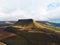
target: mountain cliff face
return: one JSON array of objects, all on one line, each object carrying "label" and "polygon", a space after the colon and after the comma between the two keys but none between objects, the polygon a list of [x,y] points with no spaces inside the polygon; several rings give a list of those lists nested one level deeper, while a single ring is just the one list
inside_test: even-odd
[{"label": "mountain cliff face", "polygon": [[16,36],[8,37],[2,40],[2,42],[12,45],[18,45],[16,44],[21,45],[55,45],[53,44],[58,45],[59,45],[60,40],[59,36],[55,30],[56,29],[54,29],[47,27],[45,26],[47,25],[44,25],[35,21],[31,19],[23,19],[19,20],[14,24],[6,28],[5,31],[10,32],[16,34]]}]

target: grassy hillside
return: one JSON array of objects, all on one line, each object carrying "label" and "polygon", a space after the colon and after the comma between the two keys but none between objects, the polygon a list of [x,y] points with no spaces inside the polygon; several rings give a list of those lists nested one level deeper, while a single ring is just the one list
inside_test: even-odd
[{"label": "grassy hillside", "polygon": [[[44,29],[46,29],[50,31],[50,30],[58,33],[59,31],[60,33],[60,27],[57,27],[47,22],[44,24],[36,22],[37,21],[28,22],[20,21],[22,22],[18,22],[11,27],[18,28],[20,28],[21,31],[21,29],[23,30],[27,29],[25,30],[33,28],[37,29],[43,29],[45,31]],[[36,30],[38,31],[40,30]]]},{"label": "grassy hillside", "polygon": [[54,25],[48,22],[47,22],[44,24],[41,23],[41,25],[47,27],[45,28],[56,32],[58,32],[56,33],[60,32],[60,27]]},{"label": "grassy hillside", "polygon": [[[23,19],[25,20],[20,20],[14,24],[6,28],[5,31],[10,32],[15,34],[17,35],[13,37],[9,37],[2,40],[4,42],[11,45],[18,45],[16,44],[21,45],[23,44],[24,45],[52,45],[56,44],[59,45],[60,39],[59,35],[60,36],[60,30],[58,28],[54,29],[56,28],[52,25],[48,23],[46,24],[39,23],[31,19]],[[59,31],[59,34],[56,33],[58,33]]]}]

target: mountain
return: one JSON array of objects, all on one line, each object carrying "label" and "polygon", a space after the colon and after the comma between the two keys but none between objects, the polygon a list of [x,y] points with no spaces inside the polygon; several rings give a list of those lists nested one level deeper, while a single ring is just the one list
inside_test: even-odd
[{"label": "mountain", "polygon": [[60,27],[60,23],[56,23],[45,21],[36,21],[43,24],[47,24],[48,23],[52,25]]},{"label": "mountain", "polygon": [[[44,27],[46,26],[41,23],[39,23],[31,19],[22,19],[20,20],[19,20],[14,24],[10,27],[15,28],[19,29],[18,30],[31,31],[42,31],[49,32],[50,30],[48,29],[51,29],[46,27],[48,26]],[[52,30],[51,28],[52,32],[54,31]],[[9,31],[8,29],[7,31]],[[45,31],[45,29],[46,29],[46,30]]]},{"label": "mountain", "polygon": [[17,21],[0,21],[0,27],[3,26],[8,26],[13,24]]},{"label": "mountain", "polygon": [[21,19],[19,20],[15,23],[16,24],[11,25],[8,27],[4,29],[4,31],[16,34],[15,36],[7,37],[2,39],[1,41],[9,45],[55,45],[53,44],[57,45],[55,44],[60,45],[60,29],[56,28],[55,26],[48,22],[39,22],[35,21],[32,19]]},{"label": "mountain", "polygon": [[55,25],[55,26],[59,26],[60,28],[60,23],[51,23]]},{"label": "mountain", "polygon": [[[60,23],[55,23],[50,22],[46,21],[36,21],[47,28],[51,29],[49,30],[54,30],[56,33],[58,31],[59,33],[60,29]],[[57,24],[58,24],[59,24],[58,26]]]}]

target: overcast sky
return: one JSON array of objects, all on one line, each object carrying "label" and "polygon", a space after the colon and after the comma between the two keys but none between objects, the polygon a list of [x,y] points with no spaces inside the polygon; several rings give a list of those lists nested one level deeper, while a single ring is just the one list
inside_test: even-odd
[{"label": "overcast sky", "polygon": [[55,22],[60,22],[60,0],[0,0],[0,19],[1,21],[6,20],[4,21],[15,20],[28,18],[31,18],[35,20],[41,20]]}]

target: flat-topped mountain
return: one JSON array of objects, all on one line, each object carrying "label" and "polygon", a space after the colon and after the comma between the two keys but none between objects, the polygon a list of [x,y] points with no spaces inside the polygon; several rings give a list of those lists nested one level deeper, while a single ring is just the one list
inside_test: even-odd
[{"label": "flat-topped mountain", "polygon": [[33,23],[33,19],[20,19],[22,20],[18,20],[17,24],[22,23]]},{"label": "flat-topped mountain", "polygon": [[[19,30],[30,31],[42,31],[50,33],[48,32],[52,33],[55,32],[59,32],[60,29],[59,29],[50,23],[49,22],[45,22],[45,23],[44,25],[41,21],[40,23],[37,22],[32,19],[21,19],[19,20],[14,24],[11,26],[9,27],[15,28]],[[7,31],[7,30],[6,29],[6,31]]]},{"label": "flat-topped mountain", "polygon": [[[59,45],[60,39],[60,34],[59,30],[55,29],[54,26],[49,24],[50,25],[47,25],[40,23],[37,22],[32,19],[22,19],[20,20],[19,20],[14,24],[6,28],[4,31],[16,34],[16,35],[11,37],[7,37],[1,40],[3,42],[10,45],[55,45],[53,44],[58,45]],[[13,39],[14,39],[14,40],[13,41]]]},{"label": "flat-topped mountain", "polygon": [[[51,30],[48,30],[48,28],[47,28],[41,24],[33,20],[33,19],[21,19],[21,20],[19,20],[14,24],[12,26],[8,27],[8,29],[10,28],[14,28],[17,29],[19,31],[20,30],[20,31],[23,31],[24,30],[24,31],[27,31],[30,32],[31,31],[31,32],[34,31],[37,32],[37,31],[39,32],[39,31],[44,31],[46,32]],[[8,31],[8,32],[12,30],[5,30]],[[14,30],[13,32],[16,31]],[[51,32],[53,32],[52,30]],[[45,29],[47,29],[45,30]],[[47,30],[47,31],[46,30]]]},{"label": "flat-topped mountain", "polygon": [[26,25],[26,26],[34,22],[33,19],[20,19],[22,20],[18,20],[15,24],[16,25],[22,25],[22,26]]}]

